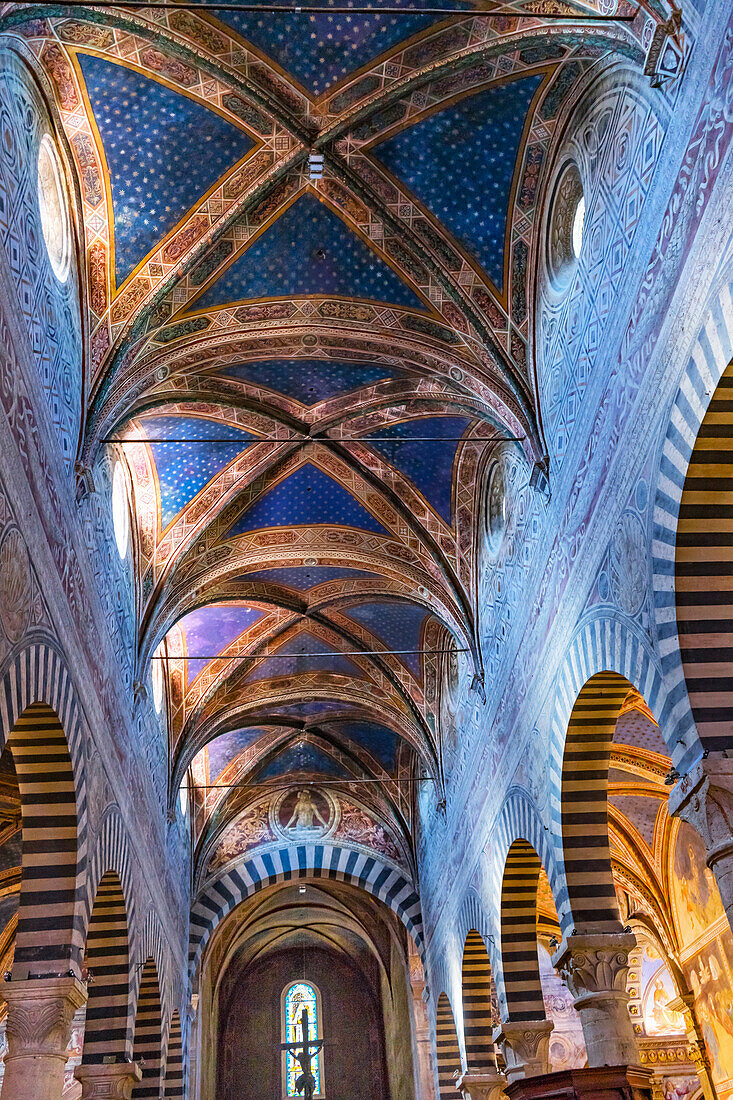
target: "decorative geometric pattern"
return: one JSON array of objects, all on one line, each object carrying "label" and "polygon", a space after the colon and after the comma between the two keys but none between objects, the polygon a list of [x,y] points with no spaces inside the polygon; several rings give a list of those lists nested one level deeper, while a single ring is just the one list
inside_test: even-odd
[{"label": "decorative geometric pattern", "polygon": [[292,775],[320,775],[349,779],[349,772],[340,765],[333,758],[311,745],[301,742],[287,747],[256,774],[257,781],[264,781]]},{"label": "decorative geometric pattern", "polygon": [[230,168],[255,147],[252,138],[216,114],[185,96],[129,68],[95,56],[79,53],[78,58],[107,159],[114,209],[116,282],[119,286],[144,256],[167,234],[193,204]]},{"label": "decorative geometric pattern", "polygon": [[478,260],[498,288],[503,288],[504,246],[510,193],[515,170],[518,149],[530,104],[542,78],[534,76],[512,81],[466,98],[426,117],[374,147],[375,156],[448,228],[467,251]]},{"label": "decorative geometric pattern", "polygon": [[[346,657],[322,656],[318,655],[334,653],[335,646],[329,644],[307,631],[302,631],[275,649],[276,657],[264,660],[246,677],[246,683],[264,679],[295,676],[302,672],[311,672],[317,670],[333,672],[339,674],[359,678],[363,675],[354,663]],[[291,654],[291,659],[285,659]]]},{"label": "decorative geometric pattern", "polygon": [[310,406],[338,395],[394,376],[394,371],[378,366],[368,366],[358,363],[341,363],[328,360],[288,359],[274,359],[260,362],[252,362],[226,368],[222,373],[293,397],[305,405]]},{"label": "decorative geometric pattern", "polygon": [[[372,723],[351,721],[338,723],[337,730],[350,741],[362,746],[388,771],[392,774],[395,769],[399,738],[388,728]],[[328,727],[334,728],[335,723]]]},{"label": "decorative geometric pattern", "polygon": [[195,310],[207,309],[249,299],[311,295],[335,295],[403,305],[415,309],[424,309],[424,305],[391,268],[374,252],[330,209],[312,193],[306,193],[290,206],[193,304]]},{"label": "decorative geometric pattern", "polygon": [[[173,442],[149,443],[157,474],[160,500],[160,517],[161,529],[165,529],[180,512],[209,481],[243,451],[245,442],[256,437],[221,421],[195,417],[171,416],[146,416],[140,420],[146,440],[165,439]],[[230,440],[241,436],[243,446],[233,442],[209,443],[204,441]]]},{"label": "decorative geometric pattern", "polygon": [[231,538],[259,528],[283,526],[327,524],[354,527],[380,534],[387,534],[382,525],[337,482],[310,463],[306,463],[274,488],[269,491],[240,517],[229,531],[227,537]]},{"label": "decorative geometric pattern", "polygon": [[319,566],[303,566],[301,567],[286,567],[258,570],[246,574],[242,580],[264,580],[289,586],[304,591],[321,584],[340,579],[347,579],[376,576],[370,572],[347,567]]}]

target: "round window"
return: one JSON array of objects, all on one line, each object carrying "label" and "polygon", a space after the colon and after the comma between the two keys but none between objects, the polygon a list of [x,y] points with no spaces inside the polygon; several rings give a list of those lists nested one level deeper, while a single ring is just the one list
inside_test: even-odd
[{"label": "round window", "polygon": [[493,466],[489,474],[486,503],[485,518],[486,533],[490,548],[495,552],[499,549],[506,530],[508,513],[503,464],[498,460]]},{"label": "round window", "polygon": [[547,263],[551,280],[556,289],[561,290],[566,288],[575,270],[582,249],[585,214],[585,201],[581,179],[577,166],[571,161],[560,174],[556,187],[551,209],[547,251]]},{"label": "round window", "polygon": [[47,133],[42,137],[39,148],[37,172],[38,178],[38,198],[42,231],[51,265],[57,279],[62,283],[66,281],[69,274],[71,249],[70,224],[62,169],[57,150],[51,135]]},{"label": "round window", "polygon": [[119,554],[122,559],[126,556],[129,543],[130,525],[129,510],[125,472],[121,463],[118,461],[114,469],[112,491],[112,513],[114,533]]}]

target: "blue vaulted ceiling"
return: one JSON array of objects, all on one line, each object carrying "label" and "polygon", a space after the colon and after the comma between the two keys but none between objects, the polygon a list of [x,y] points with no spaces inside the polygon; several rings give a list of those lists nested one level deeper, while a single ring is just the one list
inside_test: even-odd
[{"label": "blue vaulted ceiling", "polygon": [[401,601],[367,602],[348,609],[345,614],[365,627],[385,644],[389,650],[408,651],[399,658],[417,675],[421,675],[422,663],[422,655],[418,652],[421,648],[422,628],[428,613],[423,608]]},{"label": "blue vaulted ceiling", "polygon": [[214,784],[226,767],[246,749],[257,741],[266,731],[259,727],[249,727],[244,729],[233,731],[214,739],[209,745],[206,751],[208,755],[208,781]]},{"label": "blue vaulted ceiling", "polygon": [[227,651],[227,647],[241,634],[255,623],[262,617],[263,612],[240,603],[220,603],[205,606],[189,613],[178,624],[185,636],[186,642],[188,683],[192,682],[210,662],[209,659]]},{"label": "blue vaulted ceiling", "polygon": [[344,488],[332,478],[310,463],[306,463],[255,502],[235,523],[228,534],[229,538],[260,528],[322,524],[351,526],[383,535],[389,534],[375,518]]},{"label": "blue vaulted ceiling", "polygon": [[335,652],[336,647],[306,631],[302,631],[272,651],[278,655],[263,661],[245,678],[247,682],[320,671],[361,678],[363,674],[353,661],[344,656],[327,656]]},{"label": "blue vaulted ceiling", "polygon": [[303,743],[293,745],[283,750],[258,772],[257,779],[264,780],[294,775],[312,774],[333,777],[348,778],[349,774],[337,761],[313,745]]},{"label": "blue vaulted ceiling", "polygon": [[380,452],[388,461],[413,481],[428,501],[447,522],[451,522],[453,466],[460,439],[471,422],[467,417],[442,416],[421,418],[399,423],[378,432],[379,442],[372,441],[370,445]]},{"label": "blue vaulted ceiling", "polygon": [[114,224],[115,272],[118,285],[220,177],[255,146],[248,134],[199,103],[125,66],[79,52],[78,57],[106,157],[113,200]]},{"label": "blue vaulted ceiling", "polygon": [[263,580],[288,586],[302,591],[306,591],[317,585],[336,580],[372,577],[376,575],[367,571],[345,567],[317,566],[299,566],[295,567],[281,567],[254,571],[245,575],[242,580]]},{"label": "blue vaulted ceiling", "polygon": [[366,299],[424,310],[424,304],[399,276],[330,209],[313,194],[308,192],[300,197],[217,279],[212,283],[192,305],[193,309],[208,309],[248,299],[316,295],[334,295]]},{"label": "blue vaulted ceiling", "polygon": [[510,195],[520,142],[531,101],[542,80],[542,76],[527,76],[467,97],[426,117],[375,146],[374,154],[451,232],[484,269],[497,287],[503,288],[504,246]]},{"label": "blue vaulted ceiling", "polygon": [[[324,14],[308,12],[278,16],[276,11],[267,13],[221,12],[221,19],[298,80],[305,89],[315,95],[320,95],[342,79],[401,42],[438,22],[441,16],[433,14],[420,14],[420,8],[428,5],[412,0],[392,0],[390,6],[414,10],[414,14],[359,14],[358,9],[364,5],[352,2],[347,5],[354,8],[354,13],[328,13],[326,9],[334,3],[324,4]],[[441,8],[463,7],[452,0],[442,1]],[[285,3],[289,0],[275,0],[274,8]]]},{"label": "blue vaulted ceiling", "polygon": [[391,730],[374,722],[361,722],[345,721],[337,723],[333,723],[326,728],[331,732],[337,730],[351,741],[367,750],[390,773],[394,773],[400,738]]},{"label": "blue vaulted ceiling", "polygon": [[395,373],[384,366],[313,359],[274,359],[257,362],[252,362],[226,368],[223,373],[242,380],[263,386],[293,398],[308,406],[364,386],[395,377]]},{"label": "blue vaulted ceiling", "polygon": [[[238,456],[255,437],[222,421],[198,417],[174,416],[145,416],[140,419],[146,440],[170,440],[170,442],[149,442],[157,475],[160,500],[160,526],[164,530],[181,511],[208,482]],[[241,437],[242,443],[228,442]]]}]

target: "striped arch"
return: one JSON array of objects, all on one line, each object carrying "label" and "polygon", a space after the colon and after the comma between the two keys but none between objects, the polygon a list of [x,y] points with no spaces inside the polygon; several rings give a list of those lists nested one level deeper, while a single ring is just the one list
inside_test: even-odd
[{"label": "striped arch", "polygon": [[171,978],[171,962],[163,932],[157,913],[151,909],[148,913],[141,932],[138,952],[134,957],[137,961],[136,971],[139,977],[145,963],[150,959],[154,961],[160,989],[162,1017],[164,1022],[170,1019],[170,1005],[176,1003],[172,995],[173,985]]},{"label": "striped arch", "polygon": [[107,1056],[114,1055],[119,1062],[128,1059],[132,1051],[132,1037],[130,1003],[130,961],[127,914],[122,885],[116,872],[106,872],[99,884],[88,928],[85,964],[93,980],[89,982],[82,1060],[83,1064],[101,1064]]},{"label": "striped arch", "polygon": [[142,1064],[142,1079],[134,1085],[132,1092],[132,1100],[159,1100],[163,1054],[163,1037],[161,995],[157,967],[154,959],[150,956],[143,967],[137,1005],[133,1053],[133,1060]]},{"label": "striped arch", "polygon": [[[492,895],[500,899],[500,924],[501,950],[494,962],[494,976],[497,988],[500,1012],[503,1020],[532,1020],[544,1018],[545,1014],[539,975],[539,964],[537,956],[536,911],[537,880],[540,867],[544,868],[558,909],[567,908],[567,893],[562,874],[558,869],[550,833],[542,821],[534,804],[524,790],[515,787],[508,794],[499,816],[495,832],[495,857],[492,868]],[[529,853],[533,852],[538,864],[536,878]]]},{"label": "striped arch", "polygon": [[300,879],[328,878],[353,883],[381,900],[399,916],[412,936],[419,952],[423,953],[423,935],[420,899],[412,882],[399,870],[376,856],[349,847],[326,843],[282,847],[242,859],[223,869],[221,874],[206,884],[192,907],[191,922],[190,970],[194,981],[207,942],[216,927],[243,900],[265,887],[281,881]]},{"label": "striped arch", "polygon": [[91,913],[98,887],[103,875],[115,871],[120,881],[127,909],[127,920],[131,955],[135,954],[137,932],[135,898],[133,889],[130,851],[126,828],[116,807],[111,807],[106,813],[99,831],[95,848],[89,860],[86,888],[86,900],[87,922]]},{"label": "striped arch", "polygon": [[586,620],[579,628],[572,642],[558,678],[558,684],[550,731],[549,786],[552,830],[556,847],[554,862],[548,862],[542,847],[538,847],[533,836],[526,836],[537,851],[546,869],[557,908],[562,933],[572,929],[573,919],[563,862],[561,796],[563,782],[566,742],[572,710],[585,684],[599,673],[614,673],[628,681],[627,692],[632,684],[642,695],[660,725],[660,730],[668,743],[674,731],[662,724],[664,714],[669,712],[669,699],[662,674],[648,640],[641,629],[627,620],[606,614]]},{"label": "striped arch", "polygon": [[[60,655],[46,642],[36,642],[21,653],[5,671],[0,682],[0,749],[10,742],[23,799],[24,864],[32,873],[23,876],[13,974],[16,979],[26,978],[29,972],[48,971],[65,972],[71,968],[80,976],[84,949],[85,887],[87,856],[87,823],[82,730],[80,712],[71,678]],[[57,873],[52,878],[33,876],[39,868],[53,867]],[[49,789],[48,781],[51,770],[61,785],[55,792]],[[39,779],[39,766],[43,767],[44,777]]]},{"label": "striped arch", "polygon": [[623,702],[631,688],[629,681],[613,672],[601,672],[593,676],[581,690],[569,718],[561,779],[559,837],[562,851],[568,906],[559,921],[564,935],[573,927],[589,932],[620,932],[621,927],[611,865],[607,815],[608,775],[611,749],[616,723]]},{"label": "striped arch", "polygon": [[463,953],[462,968],[462,995],[464,1039],[468,1071],[495,1070],[496,1064],[493,1042],[493,1014],[491,992],[492,981],[490,961],[482,936],[473,928],[466,937]]},{"label": "striped arch", "polygon": [[524,839],[517,839],[511,844],[505,863],[500,902],[502,968],[507,1020],[512,1021],[535,1021],[546,1018],[539,966],[537,932],[537,890],[542,865],[534,847]]},{"label": "striped arch", "polygon": [[460,1052],[452,1009],[447,995],[443,992],[438,998],[436,1014],[436,1057],[438,1080],[439,1100],[462,1100],[462,1096],[456,1087],[455,1077],[462,1072]]},{"label": "striped arch", "polygon": [[[696,459],[691,463],[711,399],[719,404],[729,386],[727,380],[718,394],[717,388],[733,357],[733,283],[726,282],[713,299],[707,318],[692,348],[681,383],[672,407],[661,453],[655,498],[652,549],[654,613],[662,666],[669,691],[660,725],[669,732],[668,745],[681,740],[688,749],[672,753],[676,765],[681,770],[695,760],[700,750],[697,731],[710,747],[714,747],[716,717],[700,705],[699,695],[715,689],[713,684],[696,685],[692,710],[686,681],[679,633],[681,624],[690,625],[691,620],[716,618],[712,609],[719,604],[723,635],[731,633],[726,621],[724,595],[715,593],[716,581],[712,578],[712,592],[699,612],[683,591],[679,606],[685,612],[678,623],[678,571],[683,572],[676,563],[676,548],[689,551],[683,531],[690,516],[681,514],[686,480],[691,473],[690,488],[703,471],[705,464]],[[725,562],[725,533],[720,528],[717,533],[711,530],[713,553],[706,552],[707,557]],[[710,524],[713,518],[705,500],[698,518]],[[728,450],[730,435],[723,430],[723,447]],[[721,479],[729,478],[725,463],[719,471]],[[703,446],[714,445],[712,437],[700,440]],[[719,681],[719,669],[710,673],[713,681]],[[688,497],[687,506],[693,505],[692,497]],[[701,578],[701,591],[706,586]]]},{"label": "striped arch", "polygon": [[182,1031],[179,1011],[175,1010],[172,1014],[170,1024],[166,1063],[166,1070],[164,1095],[167,1100],[183,1100],[184,1094],[184,1069]]}]

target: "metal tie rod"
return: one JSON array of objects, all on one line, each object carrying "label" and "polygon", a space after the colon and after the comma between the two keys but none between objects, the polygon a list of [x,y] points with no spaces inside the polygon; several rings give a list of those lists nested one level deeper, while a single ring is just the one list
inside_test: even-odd
[{"label": "metal tie rod", "polygon": [[518,442],[526,440],[526,436],[499,436],[487,438],[441,437],[413,437],[397,438],[373,436],[335,438],[331,437],[261,438],[243,439],[234,437],[217,439],[195,438],[190,439],[171,437],[152,439],[127,439],[103,438],[102,443],[123,445],[134,444],[180,444],[184,443],[209,444],[239,444],[243,446],[262,443],[282,444],[287,443],[316,443],[323,444],[377,442],[392,444],[403,444],[417,442],[465,442],[486,444],[498,442]]},{"label": "metal tie rod", "polygon": [[471,8],[458,9],[432,6],[421,8],[417,7],[371,6],[359,8],[346,5],[323,6],[311,4],[277,7],[267,4],[244,4],[220,2],[215,3],[167,0],[79,0],[26,0],[23,6],[32,7],[149,10],[220,11],[231,11],[239,13],[299,15],[297,14],[343,14],[355,16],[387,14],[401,16],[412,16],[416,14],[433,15],[532,18],[551,21],[566,20],[573,22],[632,22],[636,17],[637,11],[630,15],[570,14],[524,12],[509,8],[487,10]]},{"label": "metal tie rod", "polygon": [[149,659],[162,661],[183,659],[194,660],[249,660],[272,659],[290,659],[302,657],[308,657],[315,658],[344,656],[401,655],[453,652],[460,653],[471,652],[466,648],[451,648],[427,649],[388,650],[352,651],[332,651],[320,653],[299,654],[269,653],[259,654],[240,654],[192,655],[187,654],[175,655],[154,655]]}]

